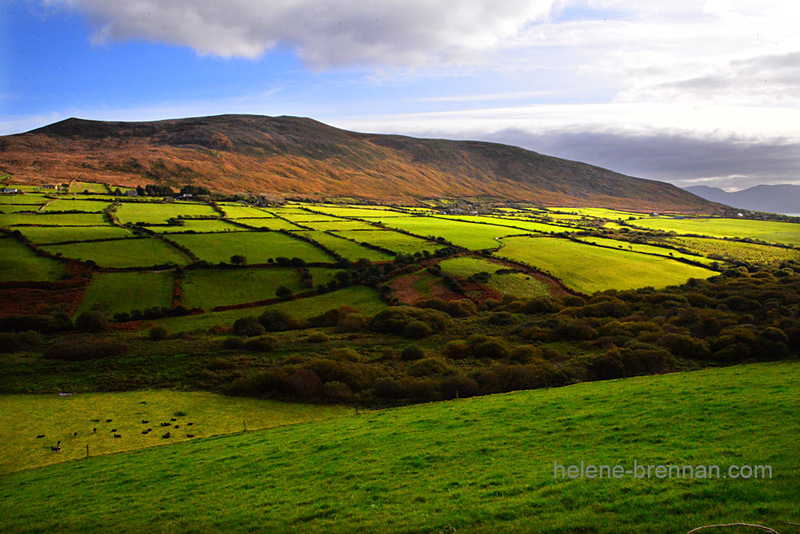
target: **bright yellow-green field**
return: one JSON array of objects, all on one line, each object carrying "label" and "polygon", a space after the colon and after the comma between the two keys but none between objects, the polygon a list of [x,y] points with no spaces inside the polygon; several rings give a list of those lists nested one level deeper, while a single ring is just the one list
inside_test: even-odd
[{"label": "bright yellow-green field", "polygon": [[503,239],[504,246],[494,255],[523,263],[537,268],[558,278],[567,286],[587,294],[608,289],[626,289],[651,286],[657,288],[683,283],[690,278],[706,278],[717,274],[713,271],[665,258],[641,254],[635,252],[583,245],[566,239],[551,238],[511,237]]},{"label": "bright yellow-green field", "polygon": [[632,226],[642,228],[666,231],[673,231],[679,234],[692,234],[715,237],[727,237],[750,238],[771,242],[795,245],[800,245],[800,224],[783,222],[743,220],[735,219],[709,218],[687,219],[659,218],[650,218],[631,221]]},{"label": "bright yellow-green field", "polygon": [[[198,438],[241,432],[246,422],[248,430],[263,429],[354,413],[352,408],[295,404],[223,396],[204,392],[143,391],[137,392],[76,394],[68,396],[52,395],[0,395],[0,438],[3,444],[0,460],[0,474],[38,466],[85,458],[87,444],[91,456],[108,454],[170,444],[191,439],[188,434]],[[57,453],[50,450],[59,441],[63,442],[61,452]],[[170,422],[172,427],[160,427],[161,422]],[[154,429],[148,434],[141,433],[148,428]],[[172,433],[170,438],[161,437],[167,432]],[[114,432],[122,437],[114,439]]]},{"label": "bright yellow-green field", "polygon": [[716,261],[703,256],[683,253],[668,248],[629,242],[620,240],[586,236],[588,237],[580,237],[579,240],[584,242],[591,243],[605,247],[618,249],[675,258],[681,258],[709,265]]},{"label": "bright yellow-green field", "polygon": [[790,260],[796,261],[800,260],[800,250],[783,248],[775,246],[739,242],[719,239],[684,237],[670,237],[665,240],[667,243],[705,254],[734,259],[740,261],[769,263]]}]

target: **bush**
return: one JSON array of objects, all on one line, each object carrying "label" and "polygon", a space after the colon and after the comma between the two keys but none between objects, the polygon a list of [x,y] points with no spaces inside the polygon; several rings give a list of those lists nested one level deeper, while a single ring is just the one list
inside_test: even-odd
[{"label": "bush", "polygon": [[111,339],[89,338],[90,339],[83,338],[79,339],[65,339],[57,340],[50,345],[43,355],[44,358],[51,359],[57,359],[67,361],[80,361],[101,359],[118,356],[123,354],[128,351],[128,346],[123,342]]},{"label": "bush", "polygon": [[306,341],[310,343],[323,343],[329,341],[329,337],[323,332],[314,332],[307,336]]},{"label": "bush", "polygon": [[353,313],[340,318],[336,325],[335,330],[338,332],[346,333],[359,332],[365,330],[369,321],[369,318],[361,314]]},{"label": "bush", "polygon": [[563,339],[574,340],[589,340],[594,339],[598,336],[598,332],[588,322],[578,319],[576,319],[560,323],[556,329],[556,334]]},{"label": "bush", "polygon": [[559,307],[553,299],[546,297],[538,297],[530,300],[524,307],[522,311],[528,314],[538,314],[553,313],[558,311]]},{"label": "bush", "polygon": [[412,364],[409,369],[409,374],[416,377],[420,377],[444,374],[451,370],[451,369],[446,360],[440,357],[428,357],[419,360]]},{"label": "bush", "polygon": [[491,325],[500,326],[504,326],[514,324],[516,320],[515,316],[508,312],[503,311],[490,314],[487,322]]},{"label": "bush", "polygon": [[291,319],[287,313],[280,310],[268,309],[260,316],[258,320],[266,331],[284,331],[294,329],[300,327],[296,320]]},{"label": "bush", "polygon": [[346,401],[352,399],[353,393],[349,385],[345,383],[337,381],[325,382],[324,387],[323,394],[326,398],[337,401]]},{"label": "bush", "polygon": [[22,345],[17,334],[11,333],[0,333],[0,353],[12,353],[20,350]]},{"label": "bush", "polygon": [[429,325],[419,320],[411,320],[404,324],[403,333],[403,337],[411,339],[420,339],[428,336],[432,334],[432,331]]},{"label": "bush", "polygon": [[355,362],[360,360],[361,356],[358,352],[351,348],[345,347],[340,348],[336,348],[330,351],[329,358],[336,361],[348,361]]},{"label": "bush", "polygon": [[467,341],[459,340],[451,340],[444,346],[443,351],[447,357],[456,360],[461,360],[472,356],[472,346]]},{"label": "bush", "polygon": [[105,331],[108,326],[108,319],[102,312],[96,311],[88,311],[80,314],[75,321],[75,325],[78,330],[84,332],[96,333]]},{"label": "bush", "polygon": [[256,317],[251,317],[238,318],[233,325],[233,333],[240,336],[249,337],[262,335],[265,333],[265,329]]},{"label": "bush", "polygon": [[445,330],[452,322],[450,316],[443,312],[431,309],[425,309],[408,306],[390,306],[380,312],[373,317],[369,324],[369,328],[375,332],[399,335],[403,334],[407,323],[416,320],[424,323],[433,331],[440,332]]},{"label": "bush", "polygon": [[463,375],[456,375],[443,378],[439,385],[439,392],[444,399],[465,398],[474,396],[479,393],[479,384],[473,379]]},{"label": "bush", "polygon": [[485,359],[499,359],[506,358],[509,353],[508,345],[501,339],[492,337],[475,344],[473,351],[476,358]]},{"label": "bush", "polygon": [[293,297],[293,293],[290,289],[285,286],[280,286],[276,291],[276,296],[281,299],[285,300],[289,300]]},{"label": "bush", "polygon": [[242,349],[244,345],[244,341],[240,338],[236,337],[228,337],[223,340],[222,345],[224,349],[231,350],[235,350]]},{"label": "bush", "polygon": [[270,352],[276,349],[278,345],[276,337],[263,335],[265,336],[252,337],[244,341],[243,348],[250,351],[263,352]]},{"label": "bush", "polygon": [[148,330],[148,336],[150,340],[163,340],[167,338],[169,334],[168,330],[164,326],[160,325],[156,325]]},{"label": "bush", "polygon": [[402,350],[401,355],[401,359],[407,361],[418,360],[425,357],[425,353],[423,349],[415,345],[409,345]]}]

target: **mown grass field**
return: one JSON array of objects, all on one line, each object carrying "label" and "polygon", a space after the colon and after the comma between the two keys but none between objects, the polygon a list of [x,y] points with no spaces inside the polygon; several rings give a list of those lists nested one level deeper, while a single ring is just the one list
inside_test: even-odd
[{"label": "mown grass field", "polygon": [[369,243],[395,252],[399,254],[412,254],[426,250],[432,252],[443,245],[438,244],[438,243],[388,230],[363,231],[355,230],[336,232],[337,234],[360,243]]},{"label": "mown grass field", "polygon": [[104,312],[107,316],[112,317],[115,313],[130,312],[134,310],[144,310],[154,307],[171,307],[174,281],[174,275],[172,271],[158,271],[151,272],[95,273],[86,291],[77,312],[79,314],[85,311],[96,310]]},{"label": "mown grass field", "polygon": [[60,211],[77,211],[93,213],[97,213],[101,212],[108,207],[111,203],[107,201],[97,201],[77,199],[67,198],[56,200],[47,204],[43,211],[45,212]]},{"label": "mown grass field", "polygon": [[104,184],[89,182],[84,182],[76,181],[71,183],[69,189],[69,193],[87,193],[104,194],[108,194],[108,189]]},{"label": "mown grass field", "polygon": [[351,261],[356,261],[363,258],[369,259],[371,261],[386,261],[391,260],[392,256],[383,252],[370,249],[344,238],[331,235],[321,231],[306,231],[297,233],[309,238]]},{"label": "mown grass field", "polygon": [[666,257],[687,259],[694,262],[703,263],[709,265],[715,261],[707,258],[701,255],[687,254],[669,248],[630,242],[614,239],[585,236],[581,236],[577,238],[583,242],[595,244],[600,246],[649,254],[653,254]]},{"label": "mown grass field", "polygon": [[242,228],[224,221],[216,219],[201,219],[195,220],[187,219],[182,221],[183,224],[166,226],[149,226],[148,229],[154,232],[167,234],[176,233],[207,233],[233,231],[241,231]]},{"label": "mown grass field", "polygon": [[42,227],[20,227],[18,230],[32,242],[36,244],[49,244],[76,241],[82,241],[102,239],[121,239],[135,237],[134,233],[124,228],[106,225],[105,226]]},{"label": "mown grass field", "polygon": [[531,298],[549,295],[547,286],[529,275],[521,273],[515,273],[495,274],[498,269],[508,269],[505,265],[482,258],[459,257],[445,260],[440,263],[443,271],[452,275],[464,278],[483,272],[489,273],[490,277],[486,285],[501,294],[524,298]]},{"label": "mown grass field", "polygon": [[41,226],[100,226],[108,224],[103,214],[59,213],[54,214],[40,213],[31,214],[25,213],[20,213],[16,214],[5,214],[0,217],[0,226],[34,225]]},{"label": "mown grass field", "polygon": [[273,217],[269,217],[267,218],[248,218],[234,219],[237,223],[246,225],[253,228],[266,228],[270,230],[287,230],[291,231],[298,230],[302,228],[285,220]]},{"label": "mown grass field", "polygon": [[0,195],[0,206],[31,205],[42,205],[49,200],[44,195],[29,194],[25,194],[23,195]]},{"label": "mown grass field", "polygon": [[[780,527],[786,522],[797,523],[800,482],[797,446],[800,364],[796,362],[744,366],[595,383],[430,404],[335,418],[231,436],[206,438],[124,454],[115,454],[8,474],[0,479],[0,520],[5,531],[24,532],[105,530],[111,524],[116,532],[220,531],[395,532],[678,533],[709,523],[748,522]],[[641,478],[599,479],[554,477],[554,465],[577,465],[581,463],[596,465],[712,465],[770,465],[772,479],[713,479]]]},{"label": "mown grass field", "polygon": [[452,220],[459,220],[469,222],[489,224],[509,228],[511,233],[515,233],[513,229],[523,230],[527,233],[534,232],[551,234],[554,233],[571,232],[575,231],[573,228],[551,224],[515,217],[500,217],[478,216],[453,216]]},{"label": "mown grass field", "polygon": [[247,269],[194,270],[185,272],[182,283],[182,304],[188,308],[199,308],[210,310],[217,306],[237,304],[267,300],[276,298],[276,291],[279,287],[284,286],[296,293],[301,292],[300,277],[295,269],[287,268],[245,268]]},{"label": "mown grass field", "polygon": [[298,257],[307,262],[334,262],[333,258],[317,247],[301,240],[278,232],[249,232],[245,231],[208,234],[178,234],[169,236],[171,240],[191,250],[201,259],[213,263],[228,263],[233,255],[244,255],[250,264],[267,263],[268,260],[283,257],[289,258]]},{"label": "mown grass field", "polygon": [[314,206],[314,211],[340,217],[361,218],[370,220],[395,217],[404,216],[403,212],[377,207],[364,207],[342,206],[324,206],[318,207]]},{"label": "mown grass field", "polygon": [[633,220],[630,224],[638,228],[675,232],[679,234],[693,234],[702,236],[750,238],[771,242],[793,245],[800,245],[800,224],[783,222],[712,218],[685,219],[663,218],[648,218]]},{"label": "mown grass field", "polygon": [[603,208],[573,208],[551,207],[547,209],[548,214],[556,218],[561,217],[561,214],[571,214],[595,218],[599,218],[617,220],[627,220],[631,217],[639,218],[647,216],[648,214],[615,210]]},{"label": "mown grass field", "polygon": [[226,217],[235,219],[238,218],[272,218],[273,216],[260,208],[233,203],[220,203],[219,206],[224,212]]},{"label": "mown grass field", "polygon": [[457,220],[437,217],[403,217],[384,221],[387,227],[400,229],[424,237],[442,237],[453,244],[473,250],[492,249],[499,247],[498,239],[507,235],[522,234],[527,232],[520,230],[486,224],[474,224]]},{"label": "mown grass field", "polygon": [[0,281],[57,281],[65,272],[65,267],[60,262],[35,255],[32,251],[14,239],[6,237],[0,237]]},{"label": "mown grass field", "polygon": [[258,316],[268,309],[285,311],[290,317],[297,319],[306,319],[343,306],[348,306],[366,315],[373,315],[386,306],[380,299],[375,291],[369,288],[361,286],[356,286],[312,297],[287,301],[267,306],[254,307],[209,313],[200,315],[159,319],[153,324],[160,324],[166,327],[169,332],[174,333],[189,332],[199,330],[206,330],[216,327],[229,327],[239,318],[251,316]]},{"label": "mown grass field", "polygon": [[214,210],[210,205],[193,203],[124,202],[116,209],[116,216],[122,224],[142,222],[148,224],[166,224],[168,219],[183,216],[219,216],[219,213]]},{"label": "mown grass field", "polygon": [[[206,392],[183,392],[160,390],[116,393],[88,393],[65,396],[55,395],[0,395],[0,432],[5,442],[0,460],[0,475],[40,466],[86,459],[86,444],[92,457],[164,445],[188,440],[187,433],[199,438],[242,432],[246,422],[248,430],[270,428],[353,413],[351,408],[294,404],[222,396]],[[63,442],[61,453],[55,453],[49,449],[59,441]],[[171,427],[160,427],[161,422],[171,422]],[[112,428],[122,437],[113,438]],[[154,429],[149,434],[142,434],[148,427]],[[161,437],[170,430],[171,438]],[[45,438],[35,438],[43,433]]]},{"label": "mown grass field", "polygon": [[303,225],[314,230],[323,231],[368,230],[373,230],[377,229],[376,227],[367,223],[361,221],[340,219],[338,220],[328,220],[315,222],[304,222]]},{"label": "mown grass field", "polygon": [[729,258],[734,260],[752,262],[756,263],[761,262],[769,263],[790,260],[796,261],[800,259],[800,250],[782,248],[773,246],[725,240],[706,238],[678,237],[665,238],[665,242],[675,246],[683,247],[701,254],[711,255]]},{"label": "mown grass field", "polygon": [[139,239],[123,239],[111,241],[75,243],[64,245],[46,245],[42,247],[53,253],[60,253],[69,258],[73,258],[85,261],[92,260],[102,267],[118,268],[145,267],[168,264],[183,265],[190,263],[189,258],[175,248],[156,238],[143,238]]},{"label": "mown grass field", "polygon": [[641,254],[629,251],[589,246],[564,239],[551,238],[512,237],[503,239],[503,247],[495,255],[523,263],[537,268],[558,278],[567,286],[587,294],[608,289],[624,289],[650,286],[660,288],[685,282],[689,278],[707,278],[714,275],[714,271],[681,263],[671,259]]}]

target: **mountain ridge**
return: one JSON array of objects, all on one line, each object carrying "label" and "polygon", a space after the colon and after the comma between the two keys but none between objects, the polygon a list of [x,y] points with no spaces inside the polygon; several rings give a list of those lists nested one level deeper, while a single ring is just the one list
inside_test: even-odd
[{"label": "mountain ridge", "polygon": [[791,215],[800,215],[800,186],[791,184],[778,184],[772,185],[760,184],[743,190],[732,192],[728,192],[718,188],[706,186],[692,186],[684,189],[708,200],[725,204],[734,207],[742,209]]},{"label": "mountain ridge", "polygon": [[717,212],[721,207],[667,183],[631,177],[588,164],[548,156],[514,146],[476,141],[460,141],[353,132],[336,128],[308,118],[247,115],[222,115],[146,122],[110,122],[71,118],[21,134],[0,137],[0,169],[17,179],[38,183],[74,180],[91,181],[128,186],[152,183],[179,187],[190,183],[229,193],[241,192],[319,199],[335,197],[351,197],[378,202],[414,202],[434,198],[484,198],[525,201],[556,206],[589,206],[660,211]]}]

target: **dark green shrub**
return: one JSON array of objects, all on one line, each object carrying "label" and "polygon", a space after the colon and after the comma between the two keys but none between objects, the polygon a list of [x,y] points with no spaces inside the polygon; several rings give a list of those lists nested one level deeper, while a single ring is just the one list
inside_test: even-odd
[{"label": "dark green shrub", "polygon": [[523,363],[528,363],[536,359],[540,359],[542,355],[542,350],[531,345],[521,345],[513,348],[509,353],[508,358],[516,362]]},{"label": "dark green shrub", "polygon": [[316,397],[320,395],[323,389],[323,383],[319,376],[314,371],[309,369],[301,368],[294,371],[290,377],[290,382],[293,394],[303,399],[308,399]]},{"label": "dark green shrub", "polygon": [[80,314],[75,321],[75,325],[78,330],[84,332],[97,333],[105,331],[108,326],[108,319],[102,312],[96,311],[88,311]]},{"label": "dark green shrub", "polygon": [[22,332],[18,333],[18,337],[19,341],[23,348],[33,348],[38,347],[44,344],[44,338],[40,332],[33,330],[29,330]]},{"label": "dark green shrub", "polygon": [[313,332],[306,337],[306,341],[310,343],[323,343],[329,341],[330,338],[323,332]]},{"label": "dark green shrub", "polygon": [[420,339],[428,336],[432,334],[431,326],[419,320],[414,320],[412,319],[405,323],[403,330],[403,337],[411,339]]},{"label": "dark green shrub", "polygon": [[235,350],[242,349],[244,345],[244,340],[240,338],[236,337],[228,337],[223,340],[222,345],[224,349]]},{"label": "dark green shrub", "polygon": [[401,359],[408,361],[418,360],[425,357],[425,353],[423,349],[415,345],[409,345],[402,350],[401,355]]},{"label": "dark green shrub", "polygon": [[708,343],[704,340],[685,335],[672,333],[662,336],[658,341],[658,345],[668,348],[674,356],[681,358],[700,359],[706,359],[710,354],[710,348]]},{"label": "dark green shrub", "polygon": [[356,310],[347,306],[343,306],[338,308],[329,310],[318,316],[310,318],[308,322],[313,327],[334,327],[345,317],[356,312]]},{"label": "dark green shrub", "polygon": [[160,325],[156,325],[149,329],[148,334],[148,338],[151,340],[163,340],[167,338],[169,334],[168,330],[164,326]]},{"label": "dark green shrub", "polygon": [[510,325],[516,323],[516,317],[510,313],[505,311],[497,312],[490,314],[487,321],[489,325],[502,326]]},{"label": "dark green shrub", "polygon": [[0,353],[12,353],[17,351],[21,349],[22,345],[17,334],[13,333],[8,333],[4,332],[0,334]]},{"label": "dark green shrub", "polygon": [[443,348],[443,353],[449,358],[456,360],[461,360],[472,356],[472,346],[467,341],[459,340],[452,340],[447,342]]},{"label": "dark green shrub", "polygon": [[358,352],[351,348],[347,347],[343,347],[341,348],[336,348],[331,350],[329,354],[329,358],[336,361],[348,361],[355,362],[360,360],[361,356]]},{"label": "dark green shrub", "polygon": [[473,353],[476,358],[485,359],[499,359],[506,358],[509,353],[508,345],[502,339],[491,337],[474,345]]},{"label": "dark green shrub", "polygon": [[280,286],[276,291],[276,296],[281,299],[285,300],[289,300],[293,297],[293,293],[290,289],[285,286]]},{"label": "dark green shrub", "polygon": [[233,333],[240,336],[248,337],[259,336],[264,334],[266,330],[257,317],[244,317],[236,320],[233,325]]},{"label": "dark green shrub", "polygon": [[409,368],[409,373],[411,376],[420,377],[431,376],[445,374],[451,369],[446,360],[440,357],[427,357],[414,362]]},{"label": "dark green shrub", "polygon": [[479,393],[479,385],[475,380],[467,376],[459,374],[443,378],[439,384],[439,391],[441,396],[445,399],[465,398],[474,396]]},{"label": "dark green shrub", "polygon": [[594,339],[598,336],[598,332],[586,321],[578,319],[573,319],[559,324],[555,331],[555,332],[560,338],[570,340],[589,340]]},{"label": "dark green shrub", "polygon": [[548,297],[538,297],[532,299],[527,302],[522,311],[528,314],[538,314],[553,313],[559,310],[558,304],[552,299]]},{"label": "dark green shrub", "polygon": [[445,330],[452,322],[450,316],[443,312],[431,309],[424,309],[408,306],[391,306],[386,308],[374,316],[369,324],[370,329],[376,332],[389,334],[402,335],[408,322],[415,320],[425,323],[432,331],[441,332]]},{"label": "dark green shrub", "polygon": [[91,338],[82,338],[80,339],[62,339],[54,341],[46,350],[42,357],[49,359],[57,359],[67,361],[82,361],[108,358],[118,356],[124,354],[128,349],[128,345],[120,341],[111,339]]},{"label": "dark green shrub", "polygon": [[243,348],[250,351],[265,352],[270,352],[276,349],[278,345],[276,338],[264,335],[262,336],[252,337],[245,340],[244,339]]},{"label": "dark green shrub", "polygon": [[329,382],[325,382],[323,388],[323,397],[336,401],[347,401],[352,399],[353,393],[349,385],[345,383],[336,381]]},{"label": "dark green shrub", "polygon": [[259,318],[258,320],[266,331],[284,331],[298,328],[299,326],[298,322],[290,318],[286,312],[279,310],[271,309],[267,309]]},{"label": "dark green shrub", "polygon": [[366,330],[369,320],[369,318],[361,314],[356,313],[352,313],[341,318],[337,323],[335,329],[338,332],[347,333],[360,332]]}]

